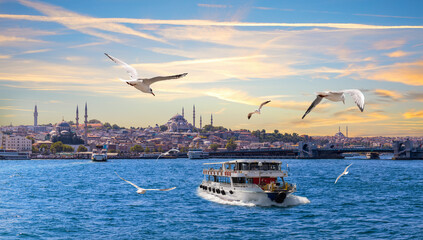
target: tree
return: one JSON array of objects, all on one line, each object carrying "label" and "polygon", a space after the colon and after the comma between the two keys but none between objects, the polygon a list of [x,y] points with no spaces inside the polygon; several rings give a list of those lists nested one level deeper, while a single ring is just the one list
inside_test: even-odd
[{"label": "tree", "polygon": [[226,145],[226,147],[228,151],[232,151],[236,149],[237,148],[237,144],[235,142],[235,138],[233,137],[229,139]]},{"label": "tree", "polygon": [[162,145],[161,147],[160,145],[157,151],[162,153],[163,151]]},{"label": "tree", "polygon": [[103,127],[107,129],[111,129],[112,127],[110,123],[106,122],[107,123],[104,123]]},{"label": "tree", "polygon": [[58,142],[53,143],[50,148],[50,151],[53,153],[62,152],[63,150],[63,143],[60,141],[56,141]]},{"label": "tree", "polygon": [[66,152],[74,152],[74,148],[72,146],[64,144],[63,146],[63,150],[61,151]]},{"label": "tree", "polygon": [[32,141],[32,145],[33,144],[35,143],[35,139],[34,138],[30,136],[26,136],[26,139],[28,139]]},{"label": "tree", "polygon": [[110,149],[106,152],[111,153],[116,153],[119,152],[115,149]]},{"label": "tree", "polygon": [[93,124],[100,123],[102,122],[96,119],[92,119],[87,122]]},{"label": "tree", "polygon": [[32,146],[32,153],[39,153],[40,152],[38,148],[34,146]]},{"label": "tree", "polygon": [[145,153],[149,153],[150,151],[151,150],[147,147],[146,146]]},{"label": "tree", "polygon": [[217,150],[219,147],[219,145],[215,143],[214,143],[210,145],[210,149],[213,151],[217,151]]},{"label": "tree", "polygon": [[168,127],[165,125],[161,125],[160,127],[160,131],[163,132],[168,130]]},{"label": "tree", "polygon": [[132,152],[138,152],[136,153],[143,152],[144,151],[143,147],[139,145],[135,145],[131,147],[130,150]]},{"label": "tree", "polygon": [[88,150],[85,146],[81,145],[79,145],[78,149],[77,147],[77,152],[87,152]]},{"label": "tree", "polygon": [[120,128],[117,124],[113,124],[112,128],[115,130],[119,130]]},{"label": "tree", "polygon": [[42,153],[43,154],[48,154],[49,152],[49,148],[47,144],[41,144],[39,148],[39,149]]}]

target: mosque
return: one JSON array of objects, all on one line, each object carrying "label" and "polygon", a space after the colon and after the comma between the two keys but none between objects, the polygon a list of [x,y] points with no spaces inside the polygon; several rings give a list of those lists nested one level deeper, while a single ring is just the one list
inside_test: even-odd
[{"label": "mosque", "polygon": [[[195,105],[193,105],[193,120],[192,124],[188,122],[185,118],[184,113],[184,108],[182,108],[182,114],[177,114],[172,117],[165,125],[168,127],[167,132],[193,132],[195,128],[196,130],[195,119],[196,116],[195,111]],[[202,118],[200,115],[200,125],[199,127],[201,130],[202,126]],[[213,118],[211,114],[211,124],[213,124]]]},{"label": "mosque", "polygon": [[[65,144],[70,144],[74,145],[87,143],[87,138],[88,122],[87,117],[88,119],[87,110],[87,102],[85,105],[85,125],[84,140],[79,136],[78,136],[76,132],[78,131],[79,123],[79,118],[78,107],[77,105],[76,114],[76,127],[75,131],[73,131],[71,125],[67,122],[62,119],[62,122],[56,124],[53,130],[49,133],[50,139],[53,143],[54,142],[60,141]],[[38,115],[37,106],[35,106],[34,117],[34,127],[36,128],[38,124]]]}]

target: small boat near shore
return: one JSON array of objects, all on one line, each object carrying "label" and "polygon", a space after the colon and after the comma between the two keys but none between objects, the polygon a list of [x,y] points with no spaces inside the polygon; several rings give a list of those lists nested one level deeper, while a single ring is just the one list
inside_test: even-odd
[{"label": "small boat near shore", "polygon": [[189,159],[208,159],[209,157],[209,153],[207,152],[205,152],[201,149],[191,149],[193,150],[189,150],[187,154]]},{"label": "small boat near shore", "polygon": [[107,153],[93,153],[91,159],[94,162],[106,162],[107,160]]},{"label": "small boat near shore", "polygon": [[204,179],[199,187],[201,191],[218,197],[225,200],[232,201],[259,201],[268,199],[277,203],[283,203],[287,196],[296,191],[296,185],[285,182],[284,178],[288,176],[287,172],[281,169],[282,162],[278,160],[267,160],[250,159],[246,160],[235,160],[226,162],[204,163],[207,165],[222,165],[217,168],[203,169]]},{"label": "small boat near shore", "polygon": [[29,153],[25,152],[20,152],[12,150],[7,150],[1,149],[0,152],[0,160],[29,160],[30,158],[30,157]]}]

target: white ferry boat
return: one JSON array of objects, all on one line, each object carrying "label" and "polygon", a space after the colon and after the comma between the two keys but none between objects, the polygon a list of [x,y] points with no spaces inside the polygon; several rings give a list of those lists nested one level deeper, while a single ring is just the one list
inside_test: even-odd
[{"label": "white ferry boat", "polygon": [[189,159],[205,159],[209,158],[209,153],[207,152],[205,152],[201,149],[191,149],[193,150],[189,150],[187,154],[188,154]]},{"label": "white ferry boat", "polygon": [[93,153],[91,159],[94,162],[106,162],[107,160],[107,152],[102,152],[104,151],[98,153],[94,152]]},{"label": "white ferry boat", "polygon": [[0,152],[0,160],[29,160],[30,158],[29,153],[25,152],[20,152],[12,150],[5,150],[1,149]]},{"label": "white ferry boat", "polygon": [[277,160],[264,160],[253,159],[249,160],[235,160],[226,162],[204,163],[208,165],[222,165],[217,169],[212,168],[203,170],[204,179],[200,186],[200,190],[226,200],[233,201],[258,201],[268,199],[277,203],[283,203],[287,196],[296,191],[296,185],[285,182],[284,178],[288,176],[287,171],[282,171],[281,166],[282,162]]}]

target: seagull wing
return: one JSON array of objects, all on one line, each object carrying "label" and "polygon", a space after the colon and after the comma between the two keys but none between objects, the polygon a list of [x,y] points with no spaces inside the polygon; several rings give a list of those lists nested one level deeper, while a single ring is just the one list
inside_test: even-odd
[{"label": "seagull wing", "polygon": [[123,67],[129,75],[131,78],[136,80],[138,78],[138,74],[136,70],[132,67],[124,62],[118,59],[111,56],[106,53],[104,53],[104,54],[117,64]]},{"label": "seagull wing", "polygon": [[323,97],[324,96],[318,95],[317,96],[315,100],[314,100],[305,113],[302,117],[303,120],[305,116],[317,105],[322,101]]},{"label": "seagull wing", "polygon": [[349,94],[354,100],[357,105],[361,111],[362,112],[363,112],[365,103],[365,98],[363,94],[360,90],[356,89],[352,89],[348,90],[343,90],[342,92]]},{"label": "seagull wing", "polygon": [[126,182],[130,184],[136,188],[139,189],[143,189],[133,183],[129,181],[124,179],[124,178],[121,177],[115,172],[117,176]]},{"label": "seagull wing", "polygon": [[259,106],[259,110],[258,108],[259,112],[263,106],[268,103],[272,101],[269,100],[264,102]]},{"label": "seagull wing", "polygon": [[340,177],[344,175],[344,173],[343,173],[339,175],[336,180],[334,184],[336,184]]},{"label": "seagull wing", "polygon": [[173,188],[161,189],[143,189],[146,190],[161,191],[170,191],[176,188],[177,187],[171,187]]},{"label": "seagull wing", "polygon": [[252,115],[256,113],[256,111],[252,112],[251,111],[248,115],[248,119],[250,119]]},{"label": "seagull wing", "polygon": [[354,163],[352,163],[346,167],[344,171],[344,173],[346,173],[348,168]]},{"label": "seagull wing", "polygon": [[158,81],[168,80],[172,79],[176,79],[181,78],[187,75],[189,73],[185,73],[176,75],[168,76],[160,76],[148,79],[142,79],[143,81],[146,85],[150,85]]}]

